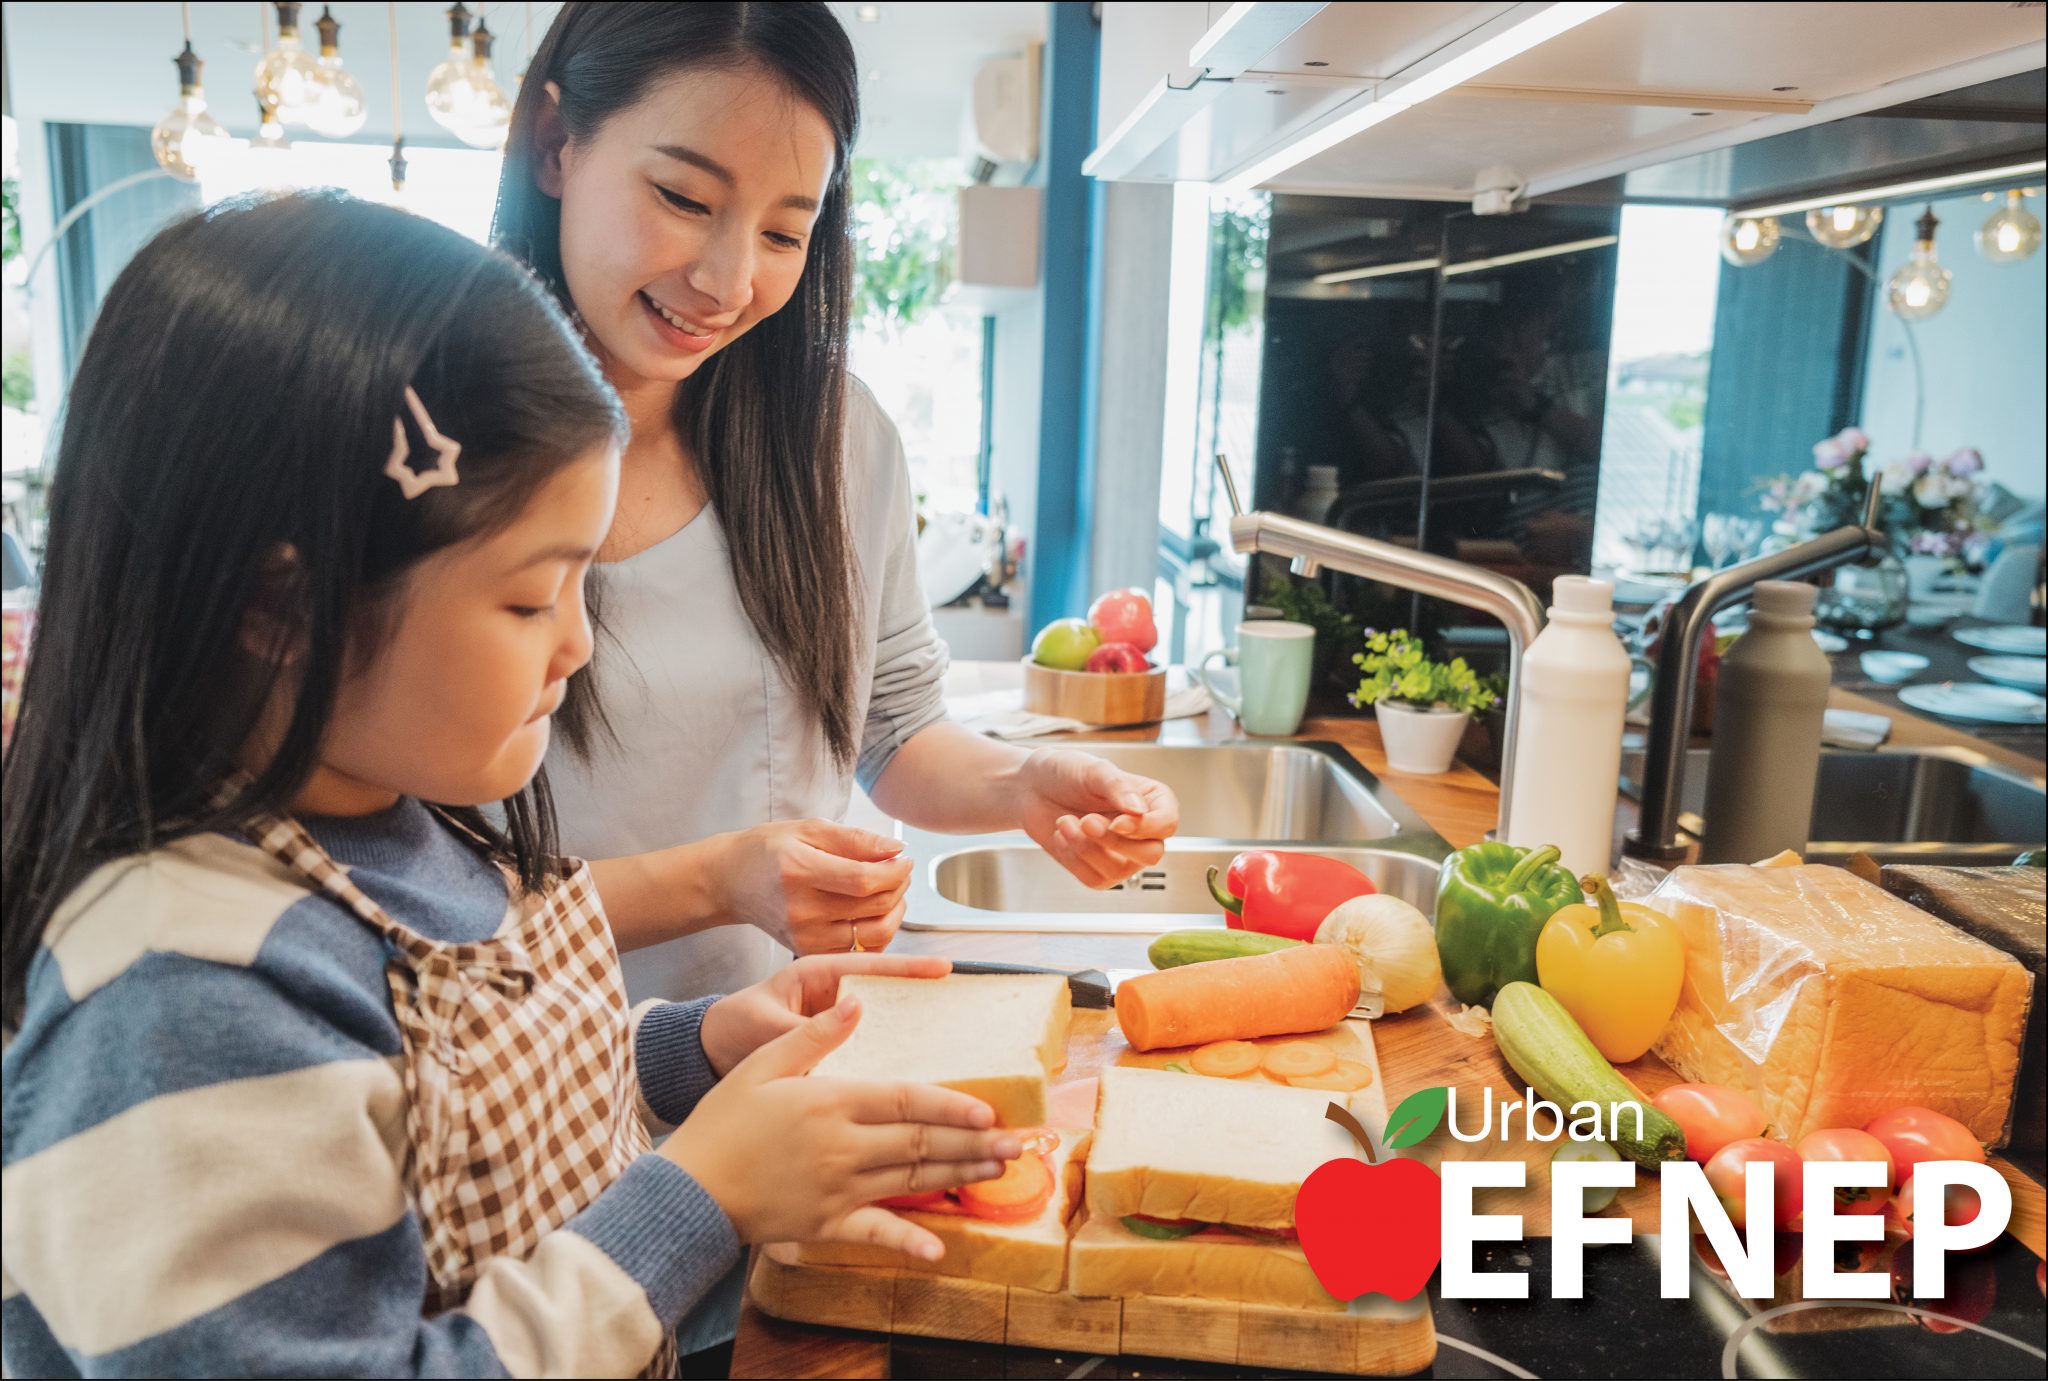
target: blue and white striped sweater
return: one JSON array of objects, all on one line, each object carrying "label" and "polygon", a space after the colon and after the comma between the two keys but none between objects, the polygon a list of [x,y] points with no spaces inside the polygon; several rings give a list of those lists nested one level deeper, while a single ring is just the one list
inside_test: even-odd
[{"label": "blue and white striped sweater", "polygon": [[[737,1260],[740,1247],[726,1215],[684,1171],[660,1156],[646,1156],[525,1259],[492,1262],[462,1309],[423,1319],[427,1275],[419,1225],[404,1192],[405,1128],[401,1035],[384,975],[386,941],[248,843],[205,835],[99,870],[58,910],[30,972],[25,1018],[4,1052],[4,1204],[0,1204],[0,1356],[8,1375],[629,1375],[645,1363],[662,1336]],[[508,915],[501,875],[412,801],[370,818],[306,822],[361,888],[417,932],[449,942],[488,938]],[[706,1000],[637,1009],[634,1036],[645,1116],[678,1124],[714,1080],[697,1035]]]}]

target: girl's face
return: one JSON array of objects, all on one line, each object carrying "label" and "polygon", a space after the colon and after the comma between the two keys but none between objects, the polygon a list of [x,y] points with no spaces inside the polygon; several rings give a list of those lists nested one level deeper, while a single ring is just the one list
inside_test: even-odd
[{"label": "girl's face", "polygon": [[551,89],[537,135],[539,188],[561,202],[559,249],[572,300],[612,373],[650,381],[681,381],[708,358],[788,303],[806,265],[813,225],[835,169],[835,140],[825,118],[759,67],[751,64],[734,69],[690,69],[660,83],[642,101],[610,118],[587,141],[564,143]]},{"label": "girl's face", "polygon": [[590,659],[592,643],[584,599],[584,575],[611,522],[618,481],[618,452],[609,444],[558,471],[536,492],[518,519],[488,536],[444,549],[414,567],[388,615],[389,625],[364,665],[344,679],[305,810],[338,814],[375,809],[404,794],[447,805],[472,805],[505,799],[523,788],[539,767],[548,743],[551,714],[562,704],[566,679]]}]

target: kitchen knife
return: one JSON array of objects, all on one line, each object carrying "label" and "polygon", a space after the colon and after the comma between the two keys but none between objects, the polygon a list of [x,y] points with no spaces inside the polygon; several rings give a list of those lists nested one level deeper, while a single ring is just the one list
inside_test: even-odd
[{"label": "kitchen knife", "polygon": [[1106,975],[1101,970],[1066,971],[1037,966],[985,961],[954,960],[951,971],[961,974],[1057,974],[1067,978],[1074,1006],[1086,1009],[1107,1009],[1113,1006],[1112,987]]}]

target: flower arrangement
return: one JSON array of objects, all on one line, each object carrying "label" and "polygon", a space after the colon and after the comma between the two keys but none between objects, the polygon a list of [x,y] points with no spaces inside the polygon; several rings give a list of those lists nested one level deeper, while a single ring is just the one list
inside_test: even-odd
[{"label": "flower arrangement", "polygon": [[[1977,521],[1983,459],[1977,449],[1964,447],[1940,462],[1920,451],[1877,468],[1875,479],[1880,491],[1879,523],[1901,554],[1928,555],[1979,565],[1988,543]],[[1775,517],[1777,531],[1786,536],[1809,535],[1861,521],[1872,478],[1866,466],[1872,442],[1862,429],[1851,426],[1813,446],[1814,468],[1795,476],[1782,475],[1763,483],[1760,506]]]},{"label": "flower arrangement", "polygon": [[1356,707],[1389,702],[1423,710],[1442,709],[1468,714],[1487,708],[1498,698],[1460,657],[1443,663],[1427,657],[1422,641],[1403,628],[1387,632],[1368,629],[1365,634],[1365,651],[1351,658],[1364,674],[1357,689],[1348,698]]}]

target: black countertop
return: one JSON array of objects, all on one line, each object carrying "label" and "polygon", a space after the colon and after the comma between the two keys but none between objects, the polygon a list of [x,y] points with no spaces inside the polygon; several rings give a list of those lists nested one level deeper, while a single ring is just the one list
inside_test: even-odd
[{"label": "black countertop", "polygon": [[[2009,1235],[1985,1251],[1949,1259],[1951,1296],[1939,1306],[1921,1301],[1918,1308],[1972,1321],[1973,1329],[1866,1302],[1809,1307],[1755,1323],[1767,1302],[1742,1302],[1695,1253],[1688,1299],[1667,1301],[1659,1295],[1659,1238],[1644,1235],[1625,1247],[1589,1247],[1585,1256],[1585,1299],[1551,1300],[1546,1240],[1478,1246],[1477,1269],[1528,1273],[1529,1300],[1444,1301],[1430,1288],[1440,1347],[1427,1375],[1443,1377],[2041,1377],[2048,1331],[2040,1261]],[[1091,1356],[903,1337],[892,1341],[889,1375],[899,1378],[1215,1378],[1291,1374],[1161,1359]],[[1790,1268],[1797,1255],[1796,1237],[1782,1236],[1780,1261]]]}]

